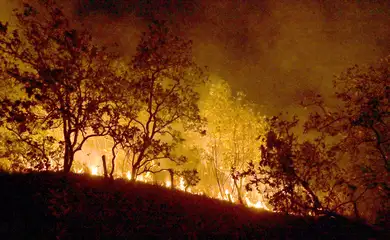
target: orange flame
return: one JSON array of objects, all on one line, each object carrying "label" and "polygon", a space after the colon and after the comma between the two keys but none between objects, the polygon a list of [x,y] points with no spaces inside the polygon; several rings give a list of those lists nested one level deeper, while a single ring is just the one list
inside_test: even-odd
[{"label": "orange flame", "polygon": [[91,170],[91,174],[94,175],[98,175],[98,167],[96,166],[94,166],[90,168]]},{"label": "orange flame", "polygon": [[170,188],[172,185],[171,181],[167,180],[166,179],[165,186],[168,188]]},{"label": "orange flame", "polygon": [[256,208],[259,209],[263,209],[269,211],[271,210],[263,203],[263,202],[259,200],[255,203],[253,203],[247,198],[249,197],[245,197],[245,200],[248,207]]},{"label": "orange flame", "polygon": [[131,180],[131,178],[132,176],[130,171],[127,171],[126,176],[127,179],[130,180]]},{"label": "orange flame", "polygon": [[180,177],[180,180],[178,188],[183,191],[185,191],[185,183],[183,177]]}]

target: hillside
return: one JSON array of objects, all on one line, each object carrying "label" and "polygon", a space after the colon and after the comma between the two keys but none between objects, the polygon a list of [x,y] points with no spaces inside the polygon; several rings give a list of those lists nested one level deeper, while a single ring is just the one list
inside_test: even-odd
[{"label": "hillside", "polygon": [[200,196],[191,195],[178,191],[172,191],[162,187],[138,183],[131,183],[124,180],[106,181],[102,178],[71,174],[67,176],[53,173],[8,174],[0,172],[0,186],[1,196],[0,213],[0,235],[2,239],[56,239],[108,239],[206,239],[324,239],[381,239],[380,233],[372,231],[368,226],[350,221],[343,218],[301,218],[250,209],[225,202]]}]

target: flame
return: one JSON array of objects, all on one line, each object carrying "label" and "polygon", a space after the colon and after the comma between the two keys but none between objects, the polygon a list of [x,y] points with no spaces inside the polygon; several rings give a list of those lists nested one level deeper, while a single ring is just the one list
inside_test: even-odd
[{"label": "flame", "polygon": [[[233,194],[227,189],[225,189],[224,194],[215,192],[208,197],[219,199],[223,201],[236,202],[235,194]],[[272,211],[267,207],[263,201],[256,199],[258,201],[251,201],[246,195],[244,198],[244,202],[247,207],[266,210],[268,211]],[[186,190],[185,181],[183,177],[179,177],[179,183],[174,187],[177,189],[182,191],[186,191],[190,193],[196,195],[202,195],[206,194],[197,189],[191,189],[189,186]],[[142,181],[140,182],[150,183],[153,179],[152,173],[148,172],[137,176],[136,181]],[[95,165],[94,167],[93,165],[89,167],[91,175],[99,175],[99,167]],[[166,188],[171,188],[172,183],[168,178],[163,184]],[[127,171],[124,177],[131,181],[132,176],[131,172]],[[78,173],[84,173],[84,169],[82,168],[74,170]]]},{"label": "flame", "polygon": [[235,202],[235,200],[233,196],[229,191],[227,188],[225,191],[225,195],[226,195],[224,200],[231,202]]},{"label": "flame", "polygon": [[147,182],[151,182],[152,180],[152,174],[149,172],[147,172],[144,177],[144,181]]},{"label": "flame", "polygon": [[185,191],[185,182],[183,178],[184,177],[180,177],[180,180],[178,188],[183,191]]},{"label": "flame", "polygon": [[216,198],[220,200],[224,200],[224,199],[220,193],[219,192]]},{"label": "flame", "polygon": [[169,188],[172,186],[171,181],[167,180],[166,180],[165,185],[168,189]]},{"label": "flame", "polygon": [[91,170],[91,174],[94,175],[98,175],[98,167],[96,166],[94,166],[90,168]]},{"label": "flame", "polygon": [[145,182],[144,181],[144,176],[142,175],[138,175],[137,177],[137,181]]},{"label": "flame", "polygon": [[153,181],[152,176],[150,172],[147,172],[147,173],[140,175],[139,174],[136,178],[137,181],[139,181],[147,183],[152,181],[152,179]]},{"label": "flame", "polygon": [[271,210],[263,203],[263,202],[259,200],[255,203],[253,203],[247,198],[249,197],[245,197],[245,200],[248,207],[256,208],[259,209],[263,209],[269,211]]},{"label": "flame", "polygon": [[131,178],[132,176],[130,171],[127,171],[126,176],[127,179],[130,180],[131,180]]}]

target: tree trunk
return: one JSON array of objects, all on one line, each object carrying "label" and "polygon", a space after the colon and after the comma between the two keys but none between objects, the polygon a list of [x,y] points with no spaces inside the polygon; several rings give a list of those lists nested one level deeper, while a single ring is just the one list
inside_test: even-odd
[{"label": "tree trunk", "polygon": [[313,209],[317,215],[320,209],[322,209],[322,205],[319,199],[316,195],[311,189],[309,185],[306,181],[302,180],[299,178],[298,178],[301,183],[301,184],[305,190],[309,193],[312,198],[314,203]]},{"label": "tree trunk", "polygon": [[136,179],[137,175],[137,167],[136,166],[132,166],[131,177],[130,181],[131,180],[133,183]]},{"label": "tree trunk", "polygon": [[244,204],[241,194],[241,190],[238,185],[236,179],[233,178],[233,181],[236,188],[237,189],[237,193],[238,199],[240,203],[240,204],[244,205]]},{"label": "tree trunk", "polygon": [[174,173],[173,169],[169,169],[168,171],[169,171],[171,184],[171,188],[173,191],[174,187]]},{"label": "tree trunk", "polygon": [[111,165],[110,178],[113,179],[113,175],[115,168],[115,159],[113,156],[111,163]]},{"label": "tree trunk", "polygon": [[106,156],[104,155],[102,155],[102,160],[104,173],[104,177],[107,178],[108,178],[108,174],[106,162]]},{"label": "tree trunk", "polygon": [[111,166],[110,177],[112,179],[113,179],[113,175],[115,168],[116,153],[115,150],[117,146],[118,144],[119,146],[119,142],[115,143],[111,150],[112,152]]},{"label": "tree trunk", "polygon": [[64,165],[63,172],[67,174],[68,173],[70,172],[70,167],[68,161],[64,159]]},{"label": "tree trunk", "polygon": [[72,152],[70,151],[69,146],[65,145],[64,162],[64,167],[63,172],[66,173],[66,174],[70,172],[73,160],[72,158],[73,158]]},{"label": "tree trunk", "polygon": [[[66,174],[70,172],[72,165],[74,156],[74,152],[72,148],[70,132],[70,130],[68,126],[68,121],[69,121],[67,117],[63,112],[62,114],[64,115],[62,116],[63,122],[63,129],[64,145],[65,149],[64,158],[64,173]],[[64,108],[63,105],[62,108]]]},{"label": "tree trunk", "polygon": [[356,219],[360,219],[360,216],[357,204],[356,200],[355,202],[354,200],[353,204],[355,216]]}]

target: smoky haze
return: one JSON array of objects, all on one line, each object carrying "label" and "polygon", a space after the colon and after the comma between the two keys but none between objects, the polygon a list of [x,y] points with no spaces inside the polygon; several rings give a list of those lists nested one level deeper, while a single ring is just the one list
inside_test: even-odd
[{"label": "smoky haze", "polygon": [[263,106],[266,114],[275,114],[280,111],[297,111],[296,104],[306,91],[312,90],[330,96],[333,77],[351,65],[369,63],[390,53],[390,1],[340,1],[336,0],[322,1],[266,1],[252,0],[246,1],[224,0],[171,1],[165,0],[156,1],[112,0],[74,0],[72,6],[63,1],[74,19],[83,23],[91,30],[94,36],[109,44],[117,43],[121,52],[130,56],[134,51],[139,36],[151,19],[155,18],[168,20],[183,34],[194,41],[194,56],[199,64],[208,66],[210,73],[228,81],[234,90],[240,90],[246,93],[251,100]]}]

